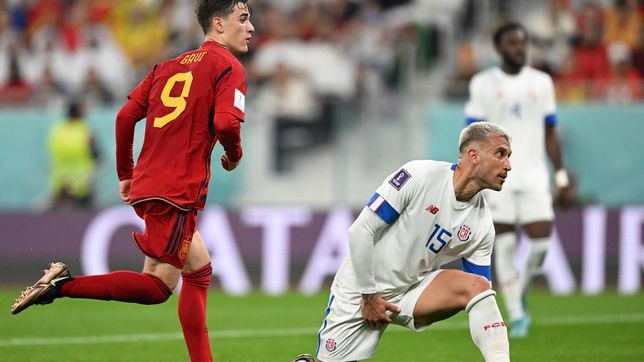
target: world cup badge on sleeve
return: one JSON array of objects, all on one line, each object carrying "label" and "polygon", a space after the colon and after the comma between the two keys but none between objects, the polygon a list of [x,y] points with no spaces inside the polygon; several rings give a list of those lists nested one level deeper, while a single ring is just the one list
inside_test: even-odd
[{"label": "world cup badge on sleeve", "polygon": [[411,177],[411,175],[404,169],[400,169],[400,171],[395,174],[389,181],[389,185],[390,183],[396,190],[400,191],[400,190]]}]

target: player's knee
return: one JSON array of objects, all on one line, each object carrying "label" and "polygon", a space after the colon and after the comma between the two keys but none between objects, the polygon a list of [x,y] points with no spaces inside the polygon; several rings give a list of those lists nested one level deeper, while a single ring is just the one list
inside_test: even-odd
[{"label": "player's knee", "polygon": [[495,298],[493,297],[497,294],[491,289],[489,288],[473,296],[468,302],[465,307],[466,314],[467,313],[469,313],[475,305],[481,301],[490,297]]},{"label": "player's knee", "polygon": [[491,291],[491,285],[489,280],[482,276],[472,274],[468,277],[471,279],[467,282],[468,288],[464,291],[462,301],[462,308],[466,308],[467,305],[475,298],[483,294],[487,291]]},{"label": "player's knee", "polygon": [[202,267],[190,273],[182,273],[183,283],[189,285],[202,288],[208,288],[212,278],[212,266],[210,262]]},{"label": "player's knee", "polygon": [[168,300],[172,293],[172,289],[161,279],[151,274],[147,274],[151,279],[154,283],[154,287],[149,288],[146,294],[146,297],[142,304],[160,304]]},{"label": "player's knee", "polygon": [[160,293],[156,293],[150,296],[147,304],[159,304],[163,303],[168,300],[170,296],[173,293],[169,293],[161,292]]},{"label": "player's knee", "polygon": [[462,272],[456,281],[459,288],[453,289],[454,293],[451,298],[452,307],[461,310],[465,309],[468,304],[478,295],[490,289],[491,285],[489,281],[483,276]]}]

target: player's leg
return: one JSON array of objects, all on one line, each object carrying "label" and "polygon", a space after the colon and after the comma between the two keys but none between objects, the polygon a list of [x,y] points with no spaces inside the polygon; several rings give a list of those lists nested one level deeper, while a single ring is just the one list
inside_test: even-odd
[{"label": "player's leg", "polygon": [[530,284],[535,278],[543,273],[545,259],[550,244],[552,228],[552,221],[538,221],[523,225],[523,229],[530,239],[529,250],[525,268],[525,272],[522,277],[522,287],[524,292]]},{"label": "player's leg", "polygon": [[535,278],[543,273],[544,263],[550,243],[554,216],[554,212],[552,206],[552,199],[549,191],[546,187],[529,190],[521,193],[518,198],[519,220],[523,230],[527,235],[529,239],[528,254],[524,268],[520,274],[520,283],[522,299],[522,306],[524,310],[524,316],[519,319],[513,319],[511,323],[510,337],[514,338],[522,338],[527,336],[529,328],[531,324],[531,316],[527,310],[526,299],[526,293],[529,286]]},{"label": "player's leg", "polygon": [[527,191],[520,194],[518,199],[519,217],[519,222],[530,240],[528,256],[525,271],[522,277],[522,287],[527,287],[535,277],[542,274],[545,259],[550,243],[553,225],[554,216],[554,212],[552,204],[552,197],[548,188],[544,187]]},{"label": "player's leg", "polygon": [[508,316],[511,321],[523,319],[525,313],[522,304],[522,295],[520,277],[520,273],[516,266],[517,233],[514,226],[517,219],[519,211],[517,208],[517,192],[509,189],[505,189],[499,192],[486,192],[486,199],[488,202],[493,216],[496,236],[494,248],[493,259],[494,276],[496,280],[498,289],[501,293]]},{"label": "player's leg", "polygon": [[145,257],[143,273],[122,270],[100,275],[80,276],[67,283],[63,284],[59,290],[59,297],[82,298],[128,302],[143,304],[157,304],[166,301],[169,297],[178,280],[179,272],[175,267],[169,264],[163,263],[156,259]]},{"label": "player's leg", "polygon": [[[24,290],[11,308],[12,313],[16,314],[34,304],[48,304],[61,297],[81,298],[103,300],[112,300],[144,304],[157,304],[166,301],[172,293],[172,289],[160,278],[155,275],[128,271],[116,271],[108,274],[76,277],[72,277],[65,263],[58,262],[51,264],[49,269],[45,270],[45,275],[33,285]],[[175,269],[175,273],[178,279],[179,272],[175,267],[169,266]]]},{"label": "player's leg", "polygon": [[[360,297],[346,301],[343,297],[336,297],[332,293],[325,311],[326,315],[318,334],[318,343],[316,353],[316,360],[320,362],[340,362],[364,360],[372,357],[382,334],[386,328],[386,325],[380,329],[372,329],[364,322],[360,308]],[[307,357],[305,355],[301,355],[297,358]]]},{"label": "player's leg", "polygon": [[135,210],[139,216],[143,218],[146,226],[144,233],[133,233],[133,239],[146,256],[142,273],[127,271],[117,271],[102,275],[85,276],[76,278],[72,281],[62,285],[59,292],[61,296],[76,298],[86,298],[150,304],[162,303],[169,298],[178,281],[183,262],[178,255],[183,243],[183,235],[178,235],[175,230],[183,230],[187,219],[186,213],[173,207],[166,203],[154,201],[135,205]]},{"label": "player's leg", "polygon": [[513,225],[501,224],[496,223],[495,228],[496,236],[494,248],[494,271],[499,290],[501,291],[507,313],[511,321],[519,320],[523,318],[525,314],[522,303],[522,293],[520,273],[516,266],[517,235]]},{"label": "player's leg", "polygon": [[183,281],[179,297],[178,312],[179,318],[191,361],[211,361],[212,357],[206,321],[206,306],[208,291],[212,276],[211,259],[205,244],[199,232],[194,232],[187,260],[182,273]]},{"label": "player's leg", "polygon": [[[483,277],[458,270],[444,270],[433,277],[433,278],[420,294],[413,309],[413,328],[417,330],[428,326],[435,322],[448,318],[464,309],[468,314],[471,337],[475,344],[480,350],[486,361],[509,361],[509,345],[506,327],[496,302],[495,293],[490,288],[490,282]],[[405,312],[405,297],[401,302],[401,313]]]},{"label": "player's leg", "polygon": [[133,236],[135,241],[146,255],[143,272],[117,271],[101,275],[83,276],[72,278],[64,263],[53,263],[38,282],[24,291],[10,310],[15,314],[34,304],[47,304],[60,297],[83,298],[103,300],[112,300],[144,304],[159,304],[168,299],[177,283],[183,264],[174,253],[165,252],[174,248],[168,246],[181,245],[181,241],[174,232],[186,219],[183,212],[162,202],[151,202],[135,206],[138,214],[145,220],[147,230],[142,234],[136,232]]}]

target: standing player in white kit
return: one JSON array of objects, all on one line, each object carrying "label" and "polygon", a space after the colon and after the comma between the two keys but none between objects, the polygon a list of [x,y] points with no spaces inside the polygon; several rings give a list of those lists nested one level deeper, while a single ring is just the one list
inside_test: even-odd
[{"label": "standing player in white kit", "polygon": [[[543,265],[550,241],[554,216],[548,170],[546,162],[546,153],[554,168],[555,193],[562,205],[567,204],[571,196],[568,175],[562,164],[561,151],[555,127],[557,121],[554,88],[551,77],[545,73],[526,65],[528,35],[526,29],[519,23],[511,22],[500,26],[493,35],[494,45],[502,60],[501,66],[484,70],[473,77],[469,86],[470,98],[465,108],[466,124],[481,121],[492,122],[501,125],[513,136],[513,172],[502,192],[485,194],[495,222],[496,239],[494,250],[494,272],[511,321],[510,338],[527,337],[531,319],[525,308],[525,292],[531,281],[543,272]],[[530,247],[525,270],[519,272],[515,266],[515,255],[517,240],[516,226],[520,226],[530,239]]]},{"label": "standing player in white kit", "polygon": [[[350,254],[340,267],[333,282],[326,316],[318,335],[317,361],[351,361],[371,358],[388,323],[401,325],[415,331],[422,331],[433,323],[449,318],[464,309],[468,314],[470,334],[486,361],[509,361],[509,347],[507,331],[491,287],[491,257],[494,240],[493,222],[481,189],[500,190],[510,169],[510,137],[501,127],[488,123],[476,123],[461,132],[459,143],[460,158],[457,164],[428,160],[410,161],[386,178],[349,229]],[[439,268],[452,260],[461,260],[463,270]],[[305,353],[293,361],[314,361],[313,357]]]}]

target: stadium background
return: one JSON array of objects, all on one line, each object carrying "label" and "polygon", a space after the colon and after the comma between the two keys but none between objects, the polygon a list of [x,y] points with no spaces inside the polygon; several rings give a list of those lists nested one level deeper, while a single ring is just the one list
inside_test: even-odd
[{"label": "stadium background", "polygon": [[[253,0],[253,21],[257,30],[252,52],[242,59],[248,70],[247,120],[243,128],[245,157],[239,169],[229,175],[213,162],[213,181],[207,210],[200,217],[200,228],[212,251],[216,277],[212,287],[234,295],[256,290],[271,294],[324,292],[346,249],[346,231],[354,216],[386,174],[409,159],[432,158],[456,161],[456,138],[462,126],[467,79],[476,71],[496,62],[488,34],[504,19],[523,20],[537,39],[531,52],[533,64],[551,73],[556,81],[564,159],[576,182],[579,199],[571,210],[558,210],[555,242],[540,287],[555,294],[612,292],[640,295],[644,265],[644,169],[640,154],[644,141],[642,1],[561,0],[545,1],[447,1]],[[97,273],[120,268],[140,270],[141,257],[127,235],[142,225],[129,208],[119,204],[114,163],[113,119],[128,90],[139,82],[153,63],[198,45],[203,36],[194,23],[190,1],[6,0],[0,5],[0,171],[0,287],[17,287],[33,280],[34,273],[55,258],[65,260],[78,273]],[[48,211],[48,160],[46,140],[50,126],[63,117],[66,101],[81,95],[89,107],[87,118],[96,133],[103,157],[96,178],[96,204],[92,210]],[[18,64],[20,78],[9,82],[10,64]],[[558,26],[548,23],[550,7],[556,7]],[[623,2],[629,15],[620,21],[618,8]]]}]

